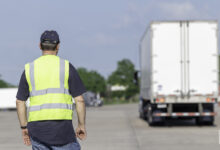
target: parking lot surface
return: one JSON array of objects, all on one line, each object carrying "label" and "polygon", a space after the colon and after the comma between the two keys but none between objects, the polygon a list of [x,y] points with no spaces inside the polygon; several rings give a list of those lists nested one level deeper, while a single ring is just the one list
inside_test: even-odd
[{"label": "parking lot surface", "polygon": [[[149,127],[146,121],[139,119],[138,114],[138,104],[123,104],[121,105],[113,105],[105,106],[97,108],[87,108],[87,128],[88,136],[85,141],[80,141],[81,146],[83,150],[187,150],[215,150],[220,149],[219,140],[219,131],[220,121],[219,116],[216,117],[215,126],[196,126],[193,120],[176,120],[176,119],[168,121],[165,126]],[[21,134],[17,117],[16,111],[0,111],[0,150],[30,150],[31,147],[24,146],[21,138]],[[77,124],[76,117],[75,113],[73,122],[75,128]],[[216,110],[220,116],[220,108],[216,106]]]}]

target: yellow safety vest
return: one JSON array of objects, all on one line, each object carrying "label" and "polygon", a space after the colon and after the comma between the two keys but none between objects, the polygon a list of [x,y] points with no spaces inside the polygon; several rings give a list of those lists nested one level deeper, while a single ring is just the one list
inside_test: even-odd
[{"label": "yellow safety vest", "polygon": [[72,107],[73,103],[72,101],[72,97],[69,92],[68,80],[69,76],[69,62],[58,57],[54,55],[44,55],[35,60],[31,63],[25,64],[25,75],[29,86],[30,98],[30,105],[28,109],[29,115],[28,122],[36,121],[51,120],[72,120],[72,112],[73,114]]}]

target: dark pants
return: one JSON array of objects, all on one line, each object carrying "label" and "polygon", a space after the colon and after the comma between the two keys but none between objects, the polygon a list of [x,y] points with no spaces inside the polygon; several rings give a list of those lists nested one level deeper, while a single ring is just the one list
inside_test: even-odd
[{"label": "dark pants", "polygon": [[34,150],[80,150],[81,148],[78,142],[78,141],[70,143],[65,145],[59,146],[52,146],[44,144],[40,142],[36,141],[31,138],[32,148]]}]

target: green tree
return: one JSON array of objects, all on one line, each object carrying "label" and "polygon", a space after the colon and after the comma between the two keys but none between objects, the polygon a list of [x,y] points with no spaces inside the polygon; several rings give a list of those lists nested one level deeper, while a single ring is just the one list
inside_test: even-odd
[{"label": "green tree", "polygon": [[88,71],[87,69],[83,68],[78,68],[77,70],[85,86],[88,91],[91,91],[95,93],[100,93],[102,96],[105,95],[106,89],[106,82],[103,76],[98,73],[99,72],[93,71]]},{"label": "green tree", "polygon": [[5,88],[9,87],[8,83],[3,80],[0,79],[0,88]]},{"label": "green tree", "polygon": [[113,96],[120,96],[118,97],[125,96],[127,98],[129,98],[135,95],[139,91],[138,86],[135,85],[133,77],[134,77],[135,69],[134,64],[128,59],[124,59],[118,62],[116,71],[115,71],[110,75],[108,79],[108,83],[111,85],[121,85],[127,87],[127,88],[124,92],[122,91],[113,92]]},{"label": "green tree", "polygon": [[[1,79],[0,78],[0,88],[5,88],[14,87],[14,86]],[[1,78],[1,74],[0,77]]]}]

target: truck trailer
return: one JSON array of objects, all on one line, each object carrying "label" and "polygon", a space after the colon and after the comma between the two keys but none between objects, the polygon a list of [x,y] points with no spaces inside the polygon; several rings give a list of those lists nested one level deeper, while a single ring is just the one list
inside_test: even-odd
[{"label": "truck trailer", "polygon": [[16,96],[18,89],[16,88],[0,88],[0,99],[1,97],[0,104],[0,110],[12,109],[16,109]]},{"label": "truck trailer", "polygon": [[218,54],[218,26],[217,21],[158,21],[154,22],[151,22],[141,39],[140,46],[140,96],[139,111],[140,117],[146,119],[151,126],[157,123],[162,123],[169,118],[195,118],[197,124],[201,125],[205,123],[211,125],[213,124],[216,113],[214,109],[215,104],[218,98],[219,73]]}]

